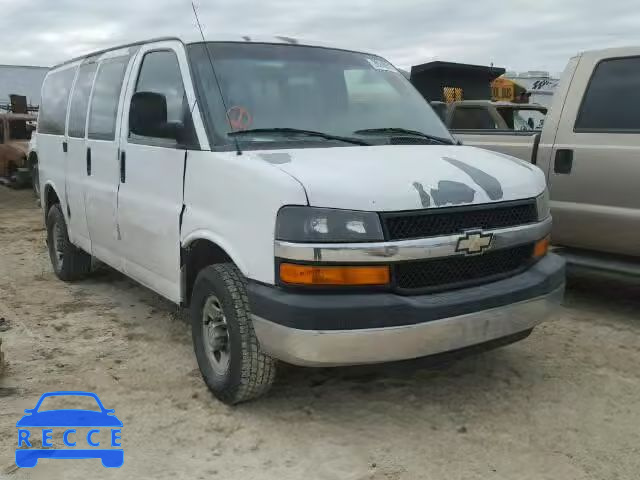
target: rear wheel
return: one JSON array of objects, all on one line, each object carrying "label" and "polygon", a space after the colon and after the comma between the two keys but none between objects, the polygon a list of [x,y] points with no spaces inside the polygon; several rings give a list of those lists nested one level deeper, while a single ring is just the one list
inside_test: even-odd
[{"label": "rear wheel", "polygon": [[49,254],[54,272],[62,281],[71,281],[76,280],[89,273],[91,266],[91,256],[73,245],[69,240],[66,223],[62,211],[60,204],[55,204],[50,209],[47,216],[47,241]]},{"label": "rear wheel", "polygon": [[227,404],[236,404],[256,398],[266,393],[274,381],[276,370],[276,361],[262,351],[254,332],[246,289],[246,281],[240,271],[233,264],[227,263],[206,267],[197,276],[192,294],[191,309],[192,333],[195,351],[199,367],[206,384],[217,398]]}]

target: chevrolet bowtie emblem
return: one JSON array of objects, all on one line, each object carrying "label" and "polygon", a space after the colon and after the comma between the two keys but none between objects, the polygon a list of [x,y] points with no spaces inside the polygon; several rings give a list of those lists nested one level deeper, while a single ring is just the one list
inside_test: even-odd
[{"label": "chevrolet bowtie emblem", "polygon": [[493,238],[493,234],[489,233],[484,233],[477,231],[466,232],[465,235],[459,238],[456,249],[457,252],[463,252],[467,254],[476,254],[481,253],[490,248]]}]

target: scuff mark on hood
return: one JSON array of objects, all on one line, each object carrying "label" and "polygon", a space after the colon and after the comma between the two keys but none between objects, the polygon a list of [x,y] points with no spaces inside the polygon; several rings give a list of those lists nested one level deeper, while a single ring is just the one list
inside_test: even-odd
[{"label": "scuff mark on hood", "polygon": [[459,182],[443,180],[438,183],[438,189],[431,189],[431,195],[433,198],[435,203],[438,207],[448,204],[456,205],[473,202],[475,197],[475,190],[465,184]]},{"label": "scuff mark on hood", "polygon": [[474,182],[483,189],[489,198],[494,201],[502,199],[504,195],[501,184],[496,178],[479,169],[459,160],[448,157],[442,157],[443,160],[458,168],[469,175]]},{"label": "scuff mark on hood", "polygon": [[413,182],[413,186],[419,194],[421,202],[423,207],[426,208],[430,207],[431,201],[429,194],[426,192],[424,187],[421,183],[417,182]]},{"label": "scuff mark on hood", "polygon": [[258,154],[260,158],[270,163],[275,164],[281,164],[290,163],[292,160],[291,154],[283,152],[279,152],[277,153],[262,153]]}]

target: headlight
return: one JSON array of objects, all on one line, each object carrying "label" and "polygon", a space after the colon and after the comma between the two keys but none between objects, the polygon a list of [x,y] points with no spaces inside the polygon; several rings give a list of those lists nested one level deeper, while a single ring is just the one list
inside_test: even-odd
[{"label": "headlight", "polygon": [[377,213],[368,212],[297,206],[290,206],[280,209],[276,223],[276,240],[295,242],[338,243],[383,241],[384,237],[380,221]]},{"label": "headlight", "polygon": [[548,189],[544,189],[546,190],[536,199],[537,207],[538,220],[541,221],[546,219],[550,215],[549,194]]}]

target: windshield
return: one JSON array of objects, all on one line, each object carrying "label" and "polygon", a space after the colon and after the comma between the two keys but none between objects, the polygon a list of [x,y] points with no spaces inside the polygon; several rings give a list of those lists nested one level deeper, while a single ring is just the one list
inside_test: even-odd
[{"label": "windshield", "polygon": [[[451,140],[449,132],[428,104],[404,76],[385,60],[376,56],[347,51],[305,46],[244,43],[214,43],[208,44],[208,53],[204,43],[189,46],[192,69],[195,74],[198,93],[210,135],[215,145],[231,145],[232,139],[227,133],[242,131],[248,132],[236,135],[245,149],[247,143],[261,143],[290,141],[301,142],[332,142],[336,139],[296,135],[282,131],[268,132],[264,129],[297,129],[328,134],[337,137],[362,139],[370,143],[387,143],[390,136],[402,136],[402,129]],[[221,87],[219,91],[209,60],[209,52]],[[372,129],[395,129],[391,131],[361,132]],[[336,142],[334,146],[348,146],[354,143]],[[228,114],[220,100],[221,89]]]}]

